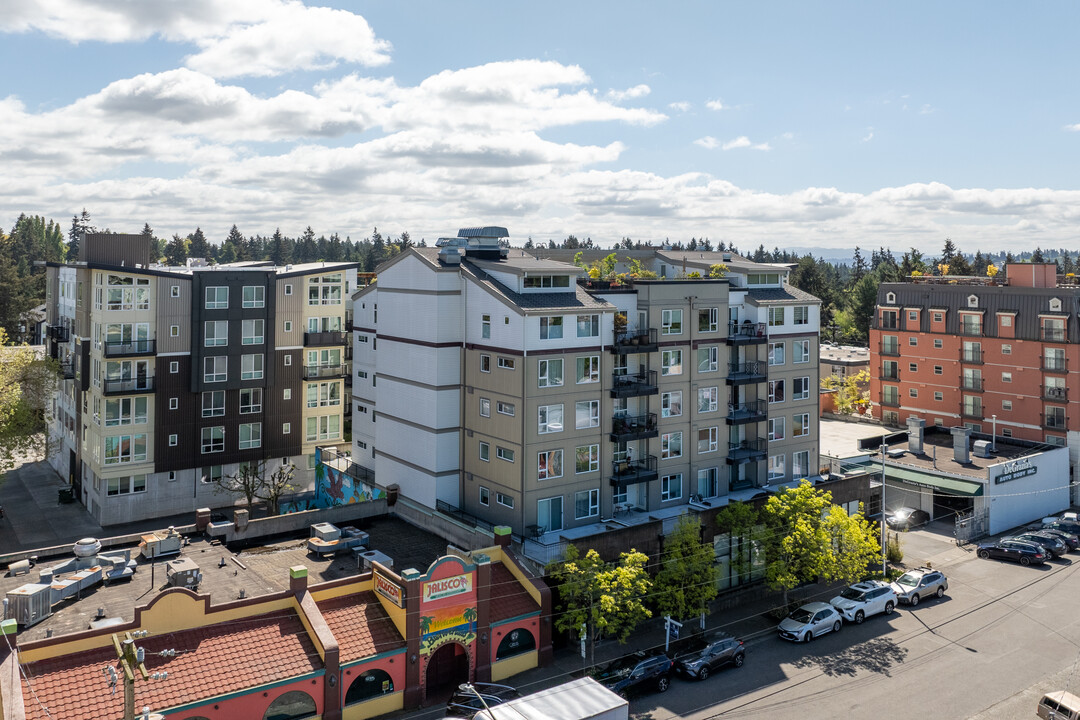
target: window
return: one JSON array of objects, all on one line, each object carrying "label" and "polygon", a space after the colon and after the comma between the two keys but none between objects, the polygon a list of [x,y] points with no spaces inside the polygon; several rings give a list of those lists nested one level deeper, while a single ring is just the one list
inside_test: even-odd
[{"label": "window", "polygon": [[767,475],[768,480],[781,480],[785,478],[785,455],[782,454],[769,457]]},{"label": "window", "polygon": [[483,486],[479,486],[479,502],[481,505],[486,507],[489,506],[490,498],[490,494],[489,489]]},{"label": "window", "polygon": [[178,444],[178,434],[170,434],[168,438],[168,445],[171,447],[176,447]]},{"label": "window", "polygon": [[666,309],[662,311],[662,319],[661,330],[663,335],[677,335],[682,333],[682,309]]},{"label": "window", "polygon": [[[107,310],[124,310],[141,309],[145,310],[150,308],[149,289],[149,278],[136,278],[109,274],[107,280]],[[61,283],[61,297],[71,297],[69,283]],[[99,304],[95,302],[95,308]]]},{"label": "window", "polygon": [[204,321],[204,346],[208,347],[219,346],[224,346],[228,344],[228,321]]},{"label": "window", "polygon": [[672,375],[682,375],[682,351],[677,349],[675,350],[666,350],[662,351],[662,362],[661,375],[665,376]]},{"label": "window", "polygon": [[792,453],[793,478],[802,478],[807,476],[810,472],[809,461],[809,451],[804,450]]},{"label": "window", "polygon": [[202,417],[211,417],[224,416],[225,412],[225,391],[204,391],[202,394]]},{"label": "window", "polygon": [[575,518],[579,520],[597,516],[599,513],[600,493],[599,489],[592,489],[588,490],[575,492]]},{"label": "window", "polygon": [[484,354],[480,354],[480,368],[481,372],[488,373],[490,372],[490,355]]},{"label": "window", "polygon": [[910,336],[909,339],[909,346],[917,346],[918,344],[918,338],[915,336]]},{"label": "window", "polygon": [[968,336],[977,336],[982,334],[982,315],[971,313],[961,313],[961,334]]},{"label": "window", "polygon": [[178,409],[178,398],[173,397],[169,399],[169,409],[174,410]]},{"label": "window", "polygon": [[915,388],[909,388],[909,396],[913,398],[917,398],[918,396],[918,390]]},{"label": "window", "polygon": [[180,287],[177,285],[171,285],[170,288],[170,297],[175,298],[180,298]]},{"label": "window", "polygon": [[179,325],[170,325],[169,331],[170,337],[179,337],[180,329]]},{"label": "window", "polygon": [[943,322],[943,312],[934,312],[932,315],[933,322],[938,323]]},{"label": "window", "polygon": [[661,459],[677,458],[682,456],[682,432],[674,432],[661,435]]},{"label": "window", "polygon": [[262,319],[242,320],[242,345],[260,345],[264,343],[264,329],[265,321]]},{"label": "window", "polygon": [[500,356],[498,359],[498,367],[502,369],[515,370],[515,360],[511,358],[507,357]]},{"label": "window", "polygon": [[780,326],[784,324],[784,307],[772,307],[768,309],[768,326]]},{"label": "window", "polygon": [[698,413],[716,412],[718,405],[718,387],[714,387],[698,388]]},{"label": "window", "polygon": [[212,286],[205,289],[205,309],[228,309],[229,288],[218,286],[216,287]]},{"label": "window", "polygon": [[777,403],[784,402],[785,398],[785,393],[784,380],[774,380],[769,382],[769,388],[768,397],[769,403]]},{"label": "window", "polygon": [[261,423],[243,423],[239,425],[239,449],[249,449],[261,447]]},{"label": "window", "polygon": [[583,473],[594,472],[599,469],[599,444],[591,444],[593,445],[580,446],[576,448],[575,457],[575,472],[579,474]]},{"label": "window", "polygon": [[592,337],[599,337],[600,331],[599,315],[578,315],[576,319],[577,323],[577,337],[581,338]]},{"label": "window", "polygon": [[563,359],[555,359],[553,360],[538,360],[538,386],[542,388],[547,387],[563,386]]},{"label": "window", "polygon": [[793,415],[793,430],[792,437],[804,437],[810,435],[810,416],[807,412],[806,413]]},{"label": "window", "polygon": [[698,471],[697,491],[701,498],[710,498],[717,497],[719,493],[718,473],[717,468],[706,468]]},{"label": "window", "polygon": [[704,428],[698,431],[698,437],[697,450],[699,454],[705,453],[714,452],[718,449],[718,427],[710,427]]},{"label": "window", "polygon": [[489,462],[490,456],[490,446],[488,442],[480,441],[479,444],[479,458],[485,462]]},{"label": "window", "polygon": [[106,399],[105,426],[110,427],[135,424],[143,424],[147,422],[147,397],[142,397],[132,398]]},{"label": "window", "polygon": [[[292,332],[292,321],[286,320],[283,324],[283,330],[286,334]],[[367,340],[366,336],[357,335],[359,336],[361,342],[366,342]]]},{"label": "window", "polygon": [[1007,428],[1003,428],[1001,431],[1002,436],[1005,437],[1013,437],[1013,432],[1011,429]]},{"label": "window", "polygon": [[935,391],[934,394],[934,400],[937,401],[943,401],[943,392],[941,391]]},{"label": "window", "polygon": [[285,422],[282,426],[282,434],[285,435],[291,434],[291,423]]},{"label": "window", "polygon": [[245,388],[240,390],[240,414],[247,414],[258,413],[262,411],[262,402],[263,392],[262,388]]},{"label": "window", "polygon": [[666,418],[669,417],[677,417],[682,415],[682,391],[664,392],[661,397],[661,416]]},{"label": "window", "polygon": [[225,430],[223,426],[207,427],[202,429],[202,453],[204,454],[224,451],[224,440]]},{"label": "window", "polygon": [[916,373],[918,369],[918,367],[916,363],[909,363],[909,372]]},{"label": "window", "polygon": [[537,275],[533,276],[528,276],[524,278],[524,288],[549,288],[553,287],[560,288],[566,288],[570,286],[570,277],[566,275],[558,275],[554,276],[548,275]]},{"label": "window", "polygon": [[244,286],[242,290],[242,308],[263,308],[265,305],[265,286]]},{"label": "window", "polygon": [[489,339],[491,336],[491,316],[488,314],[483,314],[481,320],[482,332],[481,334],[483,339]]},{"label": "window", "polygon": [[557,339],[563,338],[563,318],[560,316],[544,316],[540,318],[540,340]]},{"label": "window", "polygon": [[563,473],[563,450],[556,450],[540,452],[537,457],[538,461],[537,480],[543,480],[561,477]]},{"label": "window", "polygon": [[942,375],[943,373],[943,366],[937,365],[935,365],[933,369],[934,374],[937,375]]},{"label": "window", "polygon": [[794,314],[794,325],[807,325],[809,322],[809,306],[797,306],[793,308]]},{"label": "window", "polygon": [[115,496],[119,495],[146,492],[146,474],[128,477],[114,478],[107,479],[106,496]]},{"label": "window", "polygon": [[563,526],[562,509],[562,503],[563,499],[560,495],[556,497],[540,499],[537,503],[537,524],[541,527],[543,532],[549,532],[562,530]]},{"label": "window", "polygon": [[497,450],[496,454],[499,459],[509,462],[513,463],[515,454],[513,450],[499,446],[497,446]]},{"label": "window", "polygon": [[515,416],[515,408],[514,404],[506,402],[501,401],[497,401],[496,408],[498,413],[510,416]]},{"label": "window", "polygon": [[807,376],[801,377],[793,378],[793,387],[792,400],[804,400],[810,398],[810,378]]},{"label": "window", "polygon": [[332,440],[340,438],[340,427],[341,417],[337,415],[314,416],[306,419],[306,440],[310,442],[313,441]]},{"label": "window", "polygon": [[560,432],[563,430],[563,404],[553,405],[539,406],[538,411],[538,433],[541,434]]},{"label": "window", "polygon": [[292,284],[285,284],[284,287],[284,294],[285,296],[289,296],[293,294],[293,288]]},{"label": "window", "polygon": [[263,364],[264,356],[261,354],[253,354],[251,355],[243,355],[241,358],[241,380],[263,379]]},{"label": "window", "polygon": [[577,357],[576,362],[577,371],[576,374],[576,382],[579,384],[599,382],[599,356],[593,355],[594,356]]},{"label": "window", "polygon": [[496,493],[496,497],[498,504],[502,505],[513,510],[514,506],[514,501],[513,497],[504,494],[500,492]]},{"label": "window", "polygon": [[599,427],[600,423],[599,412],[600,414],[600,404],[599,400],[592,400],[590,401],[583,401],[575,403],[575,429],[582,429]]},{"label": "window", "polygon": [[283,400],[291,400],[291,388],[284,388],[283,391]]},{"label": "window", "polygon": [[774,342],[769,344],[768,351],[768,364],[771,366],[785,365],[785,343],[781,342]]},{"label": "window", "polygon": [[479,402],[480,406],[479,412],[481,417],[490,417],[490,398],[480,398]]},{"label": "window", "polygon": [[176,361],[171,361],[169,367],[170,374],[177,374],[179,371],[179,363]]},{"label": "window", "polygon": [[1012,372],[1002,372],[1002,383],[1012,383]]},{"label": "window", "polygon": [[682,495],[682,473],[678,473],[661,477],[661,501],[664,502],[681,499]]},{"label": "window", "polygon": [[718,368],[718,346],[700,348],[697,350],[698,368],[698,373],[715,372]]},{"label": "window", "polygon": [[224,382],[227,378],[227,356],[214,356],[204,358],[204,382],[210,383],[213,382]]},{"label": "window", "polygon": [[770,418],[768,421],[768,441],[779,441],[785,439],[785,417],[779,417],[777,418]]},{"label": "window", "polygon": [[718,324],[719,308],[706,308],[704,309],[699,309],[698,314],[699,321],[698,325],[699,332],[716,332],[718,329]]},{"label": "window", "polygon": [[291,354],[283,354],[283,366],[291,366],[293,358]]},{"label": "window", "polygon": [[882,402],[888,404],[895,405],[899,405],[898,394],[898,387],[893,385],[884,385],[882,388]]},{"label": "window", "polygon": [[792,343],[793,357],[793,363],[808,363],[811,359],[810,355],[809,340],[799,340]]},{"label": "window", "polygon": [[342,301],[342,278],[340,272],[330,275],[308,278],[308,305],[340,305]]},{"label": "window", "polygon": [[941,339],[934,339],[934,348],[937,349],[942,349],[943,347],[943,340]]}]

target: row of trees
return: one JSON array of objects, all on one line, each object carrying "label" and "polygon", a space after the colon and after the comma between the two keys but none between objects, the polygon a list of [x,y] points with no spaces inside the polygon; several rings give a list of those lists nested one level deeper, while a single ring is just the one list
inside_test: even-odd
[{"label": "row of trees", "polygon": [[[556,628],[573,635],[585,629],[591,664],[597,637],[606,635],[624,643],[641,623],[656,615],[686,620],[707,611],[710,601],[716,597],[719,576],[712,543],[703,541],[700,519],[683,516],[665,540],[662,555],[653,567],[656,576],[650,577],[650,558],[635,549],[622,553],[616,562],[605,562],[593,548],[582,555],[577,547],[569,544],[565,559],[548,567],[548,575],[558,587],[559,601]],[[831,492],[818,490],[805,479],[800,485],[772,495],[760,509],[748,503],[731,503],[715,519],[720,532],[729,533],[743,550],[733,556],[732,572],[749,578],[755,558],[764,557],[765,581],[771,589],[783,593],[783,608],[789,605],[789,592],[799,586],[820,579],[852,583],[871,574],[871,566],[881,562],[881,548],[875,528],[860,512],[849,516],[843,508],[832,504]]]}]

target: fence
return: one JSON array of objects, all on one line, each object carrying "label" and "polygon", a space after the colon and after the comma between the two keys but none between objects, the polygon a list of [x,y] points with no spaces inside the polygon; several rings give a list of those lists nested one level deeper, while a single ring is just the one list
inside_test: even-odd
[{"label": "fence", "polygon": [[958,514],[955,520],[954,534],[957,545],[973,542],[989,535],[989,510],[983,510],[966,514]]}]

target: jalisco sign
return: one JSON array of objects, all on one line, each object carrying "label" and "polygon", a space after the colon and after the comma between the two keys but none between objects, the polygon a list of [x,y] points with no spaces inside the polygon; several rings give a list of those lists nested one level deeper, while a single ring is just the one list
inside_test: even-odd
[{"label": "jalisco sign", "polygon": [[395,582],[379,573],[373,573],[375,591],[399,607],[403,607],[403,588]]},{"label": "jalisco sign", "polygon": [[995,483],[999,484],[1034,475],[1038,472],[1038,467],[1032,463],[1030,459],[1022,459],[1004,463],[1001,466],[1002,473],[995,478]]},{"label": "jalisco sign", "polygon": [[472,572],[423,583],[422,600],[428,602],[472,591]]}]

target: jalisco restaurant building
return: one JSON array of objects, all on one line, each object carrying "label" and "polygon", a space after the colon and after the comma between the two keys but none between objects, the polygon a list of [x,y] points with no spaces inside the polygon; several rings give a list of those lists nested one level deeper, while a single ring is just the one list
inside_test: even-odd
[{"label": "jalisco restaurant building", "polygon": [[551,600],[548,588],[522,568],[508,548],[509,528],[498,527],[496,546],[467,553],[451,550],[422,572],[408,568],[399,574],[375,562],[370,573],[309,586],[304,566],[291,567],[288,591],[214,605],[210,597],[179,588],[166,590],[135,611],[132,623],[20,644],[0,662],[0,679],[23,692],[4,692],[4,711],[32,720],[60,717],[70,720],[94,720],[123,717],[123,689],[111,694],[102,668],[118,665],[112,637],[135,633],[149,673],[168,672],[167,680],[135,680],[136,708],[147,706],[169,720],[230,720],[238,718],[357,720],[421,705],[427,698],[464,682],[498,681],[551,660]]}]

